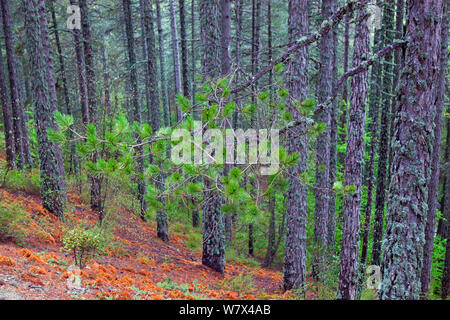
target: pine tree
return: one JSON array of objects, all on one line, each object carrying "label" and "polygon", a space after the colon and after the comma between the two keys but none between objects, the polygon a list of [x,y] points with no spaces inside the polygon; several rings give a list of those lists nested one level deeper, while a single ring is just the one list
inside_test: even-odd
[{"label": "pine tree", "polygon": [[[358,266],[361,198],[362,190],[362,167],[364,156],[365,114],[367,94],[368,94],[368,72],[364,71],[354,76],[351,81],[351,89],[349,113],[351,116],[349,117],[345,169],[345,186],[350,188],[349,193],[344,198],[342,247],[341,251],[339,280],[338,299],[352,300],[356,298],[359,271]],[[353,60],[353,65],[357,66],[364,63],[367,59],[369,55],[369,30],[367,24],[367,10],[366,6],[362,6],[358,11],[355,34]]]},{"label": "pine tree", "polygon": [[54,117],[54,113],[57,109],[56,101],[52,98],[51,90],[55,92],[53,68],[50,68],[49,61],[51,64],[51,54],[47,20],[44,0],[22,0],[24,11],[25,9],[26,26],[27,48],[30,67],[33,92],[34,118],[36,123],[41,183],[41,194],[42,206],[62,219],[66,204],[65,185],[65,175],[60,145],[49,139],[48,130],[58,130]]},{"label": "pine tree", "polygon": [[420,292],[420,277],[423,266],[423,248],[425,241],[425,229],[427,212],[428,184],[431,172],[431,162],[433,146],[433,125],[435,114],[434,98],[435,94],[434,85],[437,79],[438,61],[441,43],[441,19],[434,19],[442,14],[443,0],[411,0],[409,7],[407,34],[408,44],[405,65],[400,83],[399,106],[394,123],[392,142],[392,156],[390,190],[387,208],[385,240],[383,247],[382,278],[381,288],[379,294],[380,299],[418,299]]}]

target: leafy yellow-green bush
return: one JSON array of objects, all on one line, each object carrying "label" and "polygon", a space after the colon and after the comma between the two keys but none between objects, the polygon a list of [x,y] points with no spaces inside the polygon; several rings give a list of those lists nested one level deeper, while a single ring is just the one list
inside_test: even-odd
[{"label": "leafy yellow-green bush", "polygon": [[87,230],[82,227],[76,227],[65,232],[62,241],[64,246],[64,250],[71,253],[74,259],[75,263],[80,269],[84,268],[86,264],[96,253],[101,254],[105,254],[105,248],[106,240],[103,233],[101,229],[97,227]]}]

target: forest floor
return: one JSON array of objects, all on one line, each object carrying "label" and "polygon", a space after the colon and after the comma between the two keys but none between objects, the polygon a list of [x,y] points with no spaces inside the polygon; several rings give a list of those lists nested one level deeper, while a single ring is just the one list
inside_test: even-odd
[{"label": "forest floor", "polygon": [[[106,255],[96,255],[81,272],[72,271],[73,257],[63,250],[62,237],[67,226],[79,222],[94,226],[97,222],[97,215],[89,209],[77,194],[68,194],[68,207],[72,209],[66,216],[65,222],[61,221],[42,207],[39,195],[16,190],[0,188],[0,203],[11,206],[26,213],[26,220],[15,226],[26,235],[22,241],[0,241],[0,300],[19,299],[127,299],[296,299],[295,293],[282,291],[282,275],[280,271],[248,266],[235,261],[227,262],[224,276],[202,265],[200,250],[191,250],[186,244],[189,232],[172,232],[169,244],[157,239],[155,221],[144,222],[127,208],[117,208],[111,233],[114,245],[110,247]],[[81,286],[73,287],[74,274],[78,274],[81,281]],[[306,299],[315,299],[315,291],[307,292]]]}]

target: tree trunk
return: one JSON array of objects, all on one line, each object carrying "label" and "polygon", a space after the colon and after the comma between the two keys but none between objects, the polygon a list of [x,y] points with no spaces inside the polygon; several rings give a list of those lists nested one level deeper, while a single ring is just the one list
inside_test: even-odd
[{"label": "tree trunk", "polygon": [[165,73],[164,45],[163,42],[163,32],[161,18],[160,5],[159,0],[155,0],[156,6],[157,17],[158,39],[159,58],[160,64],[161,89],[163,97],[163,102],[164,126],[170,126],[170,120],[169,103],[166,78]]},{"label": "tree trunk", "polygon": [[[79,0],[80,11],[81,15],[81,26],[83,38],[84,53],[86,73],[86,82],[88,98],[89,112],[89,117],[90,123],[93,123],[97,128],[98,122],[98,113],[96,91],[95,66],[94,67],[90,28],[90,23],[88,13],[87,0]],[[99,213],[99,221],[102,221],[104,213],[103,203],[102,198],[101,179],[95,176],[91,176],[91,208]],[[96,162],[98,158],[98,152],[93,156],[92,161]]]},{"label": "tree trunk", "polygon": [[[300,156],[297,164],[292,168],[291,175],[289,179],[289,189],[287,197],[286,229],[286,237],[283,282],[285,290],[296,289],[304,290],[304,285],[306,274],[306,251],[307,189],[298,178],[303,173],[307,171],[308,144],[306,133],[306,125],[302,123],[289,130],[288,139],[288,149],[289,153],[297,152]],[[287,83],[292,100],[302,100],[308,97],[307,57],[308,53],[306,48],[301,48],[294,55],[290,63]],[[308,34],[308,1],[304,0],[289,0],[289,41],[292,42],[304,35]],[[290,105],[290,109],[293,115],[295,121],[301,121],[300,116],[293,110],[294,106]]]},{"label": "tree trunk", "polygon": [[188,70],[187,45],[186,26],[185,19],[185,0],[179,0],[179,13],[180,23],[181,57],[181,64],[183,95],[188,98],[190,97],[189,86]]},{"label": "tree trunk", "polygon": [[34,112],[34,118],[36,122],[41,184],[41,194],[42,206],[62,219],[66,203],[64,170],[60,146],[48,139],[47,129],[58,130],[53,114],[57,110],[57,106],[52,96],[51,91],[55,90],[53,69],[48,64],[50,60],[50,43],[48,35],[48,27],[44,0],[23,0],[24,8],[26,11],[25,17],[27,22],[26,25],[27,47],[29,59],[33,90]]},{"label": "tree trunk", "polygon": [[[67,81],[65,65],[60,40],[57,21],[54,6],[54,0],[50,0],[49,3],[49,7],[51,14],[54,32],[55,39],[57,50],[59,63],[60,73],[61,81],[62,79],[64,102],[66,107],[66,111],[68,115],[72,115],[72,111],[69,94],[68,92]],[[69,164],[70,162],[69,171],[70,173],[74,171],[75,165],[74,161],[76,157],[76,146],[74,143],[70,143],[70,147]],[[69,138],[73,137],[71,134]]]},{"label": "tree trunk", "polygon": [[[80,29],[75,29],[71,32],[73,32],[74,40],[74,44],[76,59],[76,63],[78,75],[79,91],[80,97],[81,111],[82,121],[85,126],[90,122],[89,113],[89,109],[87,89],[86,71],[84,55],[80,35]],[[71,0],[70,3],[72,5],[77,5],[77,0]]]},{"label": "tree trunk", "polygon": [[[342,99],[345,103],[341,103],[341,107],[339,121],[339,126],[340,130],[338,136],[339,143],[342,145],[346,142],[347,115],[348,104],[348,83],[347,78],[343,84],[342,95]],[[350,25],[350,17],[351,13],[347,13],[345,17],[344,45],[344,53],[343,62],[344,74],[348,71],[349,59],[349,41],[350,37],[349,33]],[[338,159],[339,163],[344,164],[345,160],[345,154],[341,152],[338,155]]]},{"label": "tree trunk", "polygon": [[446,75],[448,59],[448,24],[447,1],[444,1],[444,11],[442,23],[442,27],[440,61],[440,65],[438,83],[435,90],[436,100],[436,111],[434,123],[434,138],[431,168],[431,175],[428,192],[428,208],[425,231],[425,242],[423,267],[421,275],[421,295],[423,299],[427,299],[429,295],[432,260],[433,247],[436,224],[436,216],[438,196],[440,167],[441,147],[443,110],[445,97],[446,85]]},{"label": "tree trunk", "polygon": [[[369,95],[369,104],[367,132],[369,139],[366,147],[369,154],[369,158],[365,167],[365,174],[367,181],[367,198],[364,213],[365,211],[365,218],[363,228],[363,237],[361,255],[361,264],[363,268],[367,259],[369,233],[370,231],[370,222],[372,213],[373,201],[374,171],[374,165],[376,153],[379,119],[380,94],[381,72],[381,62],[377,60],[373,64],[370,76]],[[380,29],[376,29],[374,35],[374,42],[372,50],[372,55],[382,49],[384,45],[383,36],[386,26],[382,25]],[[377,1],[377,5],[381,7],[381,1]]]},{"label": "tree trunk", "polygon": [[[366,102],[368,91],[368,71],[364,71],[353,77],[351,83],[351,94],[350,99],[348,131],[345,167],[345,186],[355,186],[354,192],[345,196],[344,200],[342,245],[340,267],[338,297],[340,299],[351,300],[356,299],[359,270],[358,271],[359,249],[360,215],[362,187],[362,168],[364,157],[365,115]],[[367,23],[367,11],[366,6],[362,6],[358,12],[354,43],[353,66],[357,66],[365,62],[369,56],[369,49],[370,35]]]},{"label": "tree trunk", "polygon": [[6,84],[5,71],[4,73],[3,58],[2,49],[0,46],[0,96],[2,107],[4,129],[5,139],[5,144],[6,158],[9,168],[14,169],[16,168],[15,150],[14,137],[12,116],[10,107],[10,103],[8,95],[8,89]]},{"label": "tree trunk", "polygon": [[10,6],[10,2],[5,0],[0,1],[1,6],[5,41],[7,63],[9,74],[9,79],[11,99],[11,104],[13,119],[13,127],[15,143],[15,147],[17,166],[19,169],[23,169],[25,165],[32,165],[32,161],[29,146],[28,130],[26,126],[23,102],[20,97],[19,81],[17,71],[17,63],[14,51],[13,26],[11,19]]},{"label": "tree trunk", "polygon": [[[202,263],[207,266],[223,274],[225,266],[225,224],[224,217],[221,211],[222,202],[222,198],[220,194],[217,190],[210,190],[204,193],[203,206],[203,242]],[[220,66],[218,62],[219,46],[217,42],[219,29],[218,22],[218,2],[215,0],[200,0],[201,31],[201,35],[203,51],[203,72],[206,77],[213,78],[219,74]],[[205,185],[206,189],[210,189],[214,187],[208,179],[205,179]]]},{"label": "tree trunk", "polygon": [[[327,243],[329,204],[329,191],[330,154],[331,114],[330,105],[317,115],[317,121],[326,125],[326,129],[321,133],[317,137],[315,145],[316,149],[316,179],[314,193],[315,198],[314,227],[314,242],[316,246],[314,256],[314,261],[312,269],[312,275],[316,280],[325,273],[325,263],[322,250],[326,247]],[[327,98],[332,95],[333,77],[333,59],[334,53],[333,32],[330,32],[320,40],[320,78],[317,91],[319,104],[324,104]],[[334,10],[334,0],[322,0],[321,16],[323,21],[328,20],[331,16]]]},{"label": "tree trunk", "polygon": [[[393,56],[391,51],[383,57],[383,63],[382,67],[383,71],[381,95],[381,105],[384,106],[381,110],[379,145],[378,153],[379,157],[377,175],[376,200],[372,256],[372,264],[379,265],[381,258],[381,246],[383,235],[383,230],[387,181],[387,163],[389,151],[390,131],[389,132],[390,115],[391,95],[393,76],[392,60]],[[393,24],[394,18],[394,3],[391,1],[385,3],[382,23],[384,30],[384,43],[392,43],[394,28]]]},{"label": "tree trunk", "polygon": [[[175,11],[174,4],[174,0],[170,0],[170,5],[171,27],[172,41],[173,63],[174,70],[175,86],[175,94],[182,94],[181,82],[180,67],[179,53],[178,36],[177,28]],[[177,122],[181,121],[182,117],[180,108],[176,105],[176,116]]]},{"label": "tree trunk", "polygon": [[[128,55],[128,60],[129,64],[128,67],[130,74],[131,95],[130,99],[134,108],[134,119],[140,126],[141,122],[141,110],[138,98],[137,71],[136,73],[136,58],[131,11],[130,0],[122,0],[125,22],[127,40],[128,48],[127,47]],[[142,145],[136,148],[137,168],[138,199],[140,203],[140,216],[144,221],[147,208],[147,204],[145,198],[146,188],[145,181],[142,177],[144,174],[144,151]],[[141,139],[137,134],[137,141],[140,145]]]},{"label": "tree trunk", "polygon": [[418,299],[420,292],[420,277],[423,266],[423,247],[425,243],[425,230],[427,211],[427,204],[433,145],[433,123],[435,119],[435,107],[434,102],[435,92],[434,85],[437,80],[437,71],[439,67],[439,54],[441,46],[441,21],[435,18],[442,14],[443,0],[412,0],[409,4],[407,35],[409,42],[406,53],[405,68],[402,72],[399,109],[394,122],[394,134],[392,138],[392,164],[386,228],[382,267],[383,278],[379,295],[380,299]]}]

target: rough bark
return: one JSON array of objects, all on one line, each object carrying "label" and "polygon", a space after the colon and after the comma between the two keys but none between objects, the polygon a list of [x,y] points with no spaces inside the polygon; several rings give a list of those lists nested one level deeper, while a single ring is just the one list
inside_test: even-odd
[{"label": "rough bark", "polygon": [[[371,68],[369,91],[369,107],[368,116],[367,135],[369,139],[366,147],[369,154],[369,158],[365,167],[365,175],[367,186],[367,200],[365,206],[364,214],[363,237],[361,255],[361,264],[363,268],[367,259],[369,233],[370,231],[370,222],[372,213],[373,201],[374,173],[374,166],[378,136],[379,116],[380,103],[381,99],[380,92],[380,86],[382,77],[381,68],[381,61],[375,61]],[[376,29],[374,35],[373,53],[377,52],[384,46],[383,33],[386,27],[385,25],[382,25],[380,29]],[[377,5],[381,6],[381,1],[377,1]]]},{"label": "rough bark", "polygon": [[[287,197],[286,230],[285,257],[284,261],[283,284],[285,290],[296,289],[304,290],[304,285],[306,273],[306,235],[307,205],[306,201],[307,195],[307,187],[300,182],[298,177],[307,170],[308,144],[306,133],[306,125],[302,123],[288,131],[288,150],[290,154],[295,152],[299,154],[299,161],[292,169],[291,173],[292,175],[289,179],[289,189]],[[289,66],[290,73],[288,75],[287,83],[292,101],[308,98],[307,58],[308,54],[307,48],[303,47],[296,51],[290,61]],[[301,37],[308,33],[308,1],[304,0],[289,0],[289,17],[288,21],[289,29],[289,40],[292,41]],[[292,112],[294,107],[291,104],[290,108],[295,120],[301,120],[297,112]]]},{"label": "rough bark", "polygon": [[399,109],[395,117],[392,141],[392,159],[390,189],[389,193],[385,239],[383,244],[382,281],[379,293],[380,299],[418,299],[420,292],[420,277],[423,266],[423,247],[425,243],[424,231],[426,223],[428,194],[433,145],[433,125],[435,114],[434,96],[439,67],[439,57],[441,42],[441,20],[436,18],[442,14],[443,0],[411,0],[409,4],[409,11],[407,31],[407,44],[405,67],[402,72]]},{"label": "rough bark", "polygon": [[[122,0],[125,22],[127,41],[128,65],[131,89],[131,95],[130,99],[134,109],[134,121],[140,124],[142,123],[141,114],[141,110],[138,97],[137,72],[136,69],[136,58],[134,38],[132,21],[130,0]],[[145,180],[142,178],[144,173],[144,154],[143,145],[136,148],[135,155],[137,159],[137,166],[136,170],[138,175],[137,179],[138,189],[138,199],[140,203],[140,217],[145,220],[145,216],[147,209],[147,204],[145,198],[146,189]],[[138,144],[140,144],[140,137],[137,135]]]},{"label": "rough bark", "polygon": [[435,234],[439,183],[441,150],[442,126],[444,104],[446,88],[446,76],[448,60],[448,22],[447,1],[445,1],[442,21],[441,49],[440,56],[440,66],[438,80],[435,91],[436,98],[436,111],[434,123],[434,138],[432,158],[431,169],[431,177],[429,182],[428,197],[428,208],[426,225],[425,230],[425,242],[423,267],[421,275],[421,295],[423,299],[427,299],[429,295],[430,284],[431,276],[432,258],[434,239]]},{"label": "rough bark", "polygon": [[179,9],[180,31],[181,55],[181,67],[182,79],[183,95],[186,97],[190,97],[189,86],[188,68],[187,45],[186,25],[185,18],[186,14],[185,11],[185,0],[179,0]]},{"label": "rough bark", "polygon": [[[381,247],[383,236],[383,227],[385,214],[386,188],[388,183],[387,178],[387,163],[389,151],[390,131],[390,110],[392,94],[393,71],[392,64],[393,54],[390,52],[383,57],[382,68],[381,99],[381,105],[384,106],[381,110],[380,122],[379,145],[378,152],[379,156],[377,172],[376,200],[375,207],[374,230],[372,256],[372,264],[376,265],[380,265],[382,252]],[[385,2],[382,23],[384,31],[384,43],[390,43],[393,41],[394,25],[394,5],[393,1]]]},{"label": "rough bark", "polygon": [[[81,28],[83,37],[82,37],[84,52],[86,75],[86,84],[88,97],[89,113],[89,117],[90,123],[93,123],[97,128],[98,122],[98,112],[96,92],[96,79],[94,61],[90,28],[90,23],[88,11],[87,0],[79,0],[81,19]],[[103,218],[104,211],[102,199],[102,184],[101,177],[91,176],[91,208],[98,212],[100,222]],[[95,153],[91,161],[96,162],[99,154]]]},{"label": "rough bark", "polygon": [[10,1],[2,0],[0,2],[2,13],[3,28],[4,32],[6,53],[6,57],[8,69],[9,83],[11,99],[11,106],[13,118],[13,127],[15,143],[16,160],[18,169],[23,169],[25,165],[32,165],[32,161],[29,146],[28,130],[26,126],[24,108],[20,95],[19,81],[17,69],[17,60],[14,52],[13,25],[11,20]]},{"label": "rough bark", "polygon": [[164,126],[170,126],[170,120],[169,103],[166,78],[165,73],[165,62],[164,53],[163,32],[161,18],[161,12],[160,7],[159,0],[155,0],[156,6],[157,19],[158,39],[158,49],[160,66],[161,88],[163,100],[163,104]]},{"label": "rough bark", "polygon": [[[85,62],[83,49],[82,47],[80,31],[78,28],[73,30],[74,41],[74,45],[76,60],[76,64],[78,76],[79,93],[80,97],[81,115],[83,124],[86,125],[90,122],[89,113],[89,109],[87,89],[86,72]],[[70,0],[71,5],[77,5],[78,2],[75,0]]]},{"label": "rough bark", "polygon": [[0,46],[0,98],[2,106],[3,122],[4,126],[5,142],[5,146],[6,158],[9,168],[14,169],[16,168],[15,149],[14,139],[13,124],[11,109],[6,82],[5,74],[3,64],[3,56],[2,49]]},{"label": "rough bark", "polygon": [[[355,191],[345,196],[344,201],[342,247],[340,259],[340,265],[338,299],[352,300],[356,298],[359,273],[358,264],[359,252],[360,213],[361,205],[362,183],[362,172],[364,156],[365,114],[367,94],[368,94],[368,71],[364,71],[352,78],[351,87],[347,143],[345,166],[345,186],[355,186]],[[354,44],[353,65],[357,66],[366,61],[369,55],[369,30],[367,24],[367,11],[365,6],[358,11],[355,34]]]},{"label": "rough bark", "polygon": [[[314,260],[312,274],[315,279],[319,279],[319,274],[324,274],[325,268],[324,254],[323,251],[327,244],[328,233],[329,195],[330,150],[331,120],[332,105],[327,105],[329,106],[317,115],[317,121],[325,124],[326,128],[323,132],[318,135],[315,143],[316,155],[316,179],[314,193],[315,198],[314,225],[314,240],[316,247],[316,251],[314,255]],[[320,39],[320,78],[318,83],[317,94],[318,101],[321,105],[332,94],[333,79],[333,60],[334,52],[333,33],[331,32]],[[322,0],[321,16],[324,21],[330,18],[334,10],[334,0]]]},{"label": "rough bark", "polygon": [[[203,214],[202,218],[203,224],[203,242],[202,263],[207,266],[223,274],[225,266],[225,223],[221,208],[223,200],[218,190],[214,190],[215,185],[206,178],[205,187],[209,190],[204,193],[203,202]],[[201,0],[199,3],[200,7],[201,21],[201,34],[203,57],[202,64],[203,72],[206,77],[213,78],[219,75],[221,68],[218,62],[219,46],[217,35],[219,31],[218,18],[218,0]]]},{"label": "rough bark", "polygon": [[[68,89],[67,84],[67,80],[66,71],[59,34],[55,11],[54,6],[54,0],[50,0],[49,3],[49,7],[51,15],[55,40],[57,49],[59,66],[60,76],[63,86],[63,92],[65,107],[65,111],[68,115],[72,115],[72,111]],[[74,171],[75,164],[74,162],[76,157],[75,153],[76,151],[75,147],[76,147],[74,143],[70,143],[69,168],[69,173]],[[72,139],[72,136],[68,137]]]},{"label": "rough bark", "polygon": [[[348,98],[348,82],[347,80],[343,83],[342,92],[342,99],[344,102],[340,104],[341,109],[339,119],[339,126],[340,130],[338,136],[340,146],[345,143],[346,139],[347,117],[347,113],[348,105],[347,106]],[[349,50],[350,28],[350,13],[347,13],[345,17],[344,41],[344,51],[343,62],[344,74],[348,71],[349,61]],[[345,160],[345,154],[341,152],[338,156],[339,163],[344,164]]]},{"label": "rough bark", "polygon": [[[173,65],[175,85],[175,94],[182,94],[181,81],[181,77],[179,52],[178,35],[176,19],[174,4],[174,0],[170,0],[170,9],[171,25],[172,45],[173,61]],[[176,109],[176,118],[178,123],[182,118],[181,109],[177,106]]]},{"label": "rough bark", "polygon": [[49,53],[50,44],[48,34],[47,18],[45,12],[45,4],[44,0],[23,0],[26,22],[27,47],[31,72],[34,110],[34,118],[36,122],[40,171],[41,183],[41,198],[43,207],[59,217],[63,217],[66,202],[64,170],[62,160],[61,149],[59,145],[50,140],[47,133],[48,129],[58,130],[53,114],[58,109],[52,96],[51,90],[55,90],[54,81],[53,69],[47,65],[50,60]]}]

